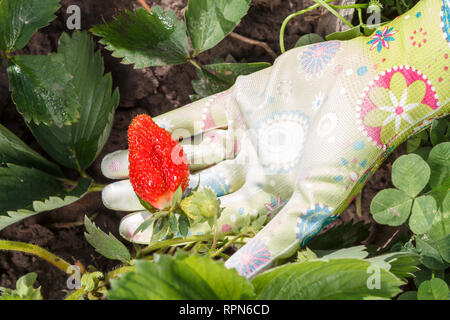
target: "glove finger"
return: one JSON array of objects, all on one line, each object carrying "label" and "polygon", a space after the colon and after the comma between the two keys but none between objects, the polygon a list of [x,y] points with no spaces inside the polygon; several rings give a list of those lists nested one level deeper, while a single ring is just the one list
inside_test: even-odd
[{"label": "glove finger", "polygon": [[119,228],[119,232],[122,237],[127,240],[139,244],[148,244],[151,239],[153,227],[153,222],[143,231],[139,232],[133,236],[135,231],[145,220],[149,219],[152,215],[147,211],[140,211],[138,212],[131,213],[122,218]]},{"label": "glove finger", "polygon": [[[195,188],[200,178],[200,184],[199,188],[210,188],[219,196],[238,190],[244,183],[246,172],[243,166],[234,162],[237,160],[226,160],[213,167],[202,171],[190,177],[190,187]],[[138,200],[128,180],[124,181],[113,183],[114,187],[111,188],[112,192],[108,189],[110,185],[105,188],[102,195],[104,205],[113,210],[130,211],[134,211],[143,209]],[[134,231],[147,219],[152,215],[144,210],[147,214],[140,212],[131,213],[123,218],[120,225],[121,235],[126,239],[132,242],[147,244],[151,241],[151,225],[143,232],[138,234],[133,238]],[[188,234],[201,234],[211,232],[208,223],[199,224],[191,229]],[[117,200],[112,197],[123,197],[123,199]],[[129,206],[126,202],[134,204],[134,207]],[[231,199],[228,202],[232,203],[233,199]],[[224,230],[229,227],[225,226]]]},{"label": "glove finger", "polygon": [[[239,191],[219,198],[221,201],[221,207],[224,209],[218,222],[219,234],[224,234],[236,231],[248,224],[253,219],[262,215],[267,215],[270,220],[282,207],[286,202],[282,200],[281,195],[273,196],[270,192],[266,192],[255,186],[243,186]],[[152,228],[151,224],[144,232],[137,233],[133,238],[134,231],[147,219],[151,217],[150,213],[143,211],[129,214],[123,218],[120,224],[120,234],[127,240],[135,243],[146,244],[150,242],[152,234]],[[207,222],[194,225],[189,229],[188,235],[201,235],[211,233],[211,228]]]},{"label": "glove finger", "polygon": [[220,129],[216,129],[202,135],[200,135],[187,139],[182,140],[181,144],[187,157],[191,172],[199,171],[212,165],[217,164],[226,159],[231,159],[235,158],[238,148],[237,143],[238,142],[230,138],[227,130]]},{"label": "glove finger", "polygon": [[153,119],[159,126],[172,133],[172,134],[176,139],[185,138],[215,129],[227,127],[227,122],[226,107],[231,97],[231,89],[222,93],[205,98],[188,105],[158,116]]},{"label": "glove finger", "polygon": [[119,150],[105,156],[102,161],[101,165],[101,169],[102,173],[106,178],[113,179],[124,179],[128,178],[129,174],[128,163],[128,154],[129,154],[128,150]]},{"label": "glove finger", "polygon": [[133,188],[129,180],[124,180],[107,185],[103,190],[102,193],[102,200],[104,205],[109,209],[117,211],[130,211],[145,210],[135,193]]},{"label": "glove finger", "polygon": [[[199,138],[194,137],[182,140],[181,144],[186,155],[190,166],[190,170],[194,172],[203,169],[227,159],[234,158],[238,146],[230,145],[237,142],[228,140],[227,130],[217,129],[198,136]],[[101,166],[102,175],[110,179],[126,179],[129,175],[128,150],[119,150],[105,156],[102,161]]]},{"label": "glove finger", "polygon": [[209,188],[219,197],[235,192],[241,188],[245,181],[247,169],[244,165],[240,164],[235,160],[226,160],[212,167],[203,170],[190,176],[189,187],[193,189],[197,187],[202,188]]},{"label": "glove finger", "polygon": [[[198,173],[191,175],[189,185],[191,188],[195,188],[200,183],[200,188],[205,187],[209,188],[215,192],[218,197],[238,190],[243,184],[245,180],[245,175],[246,171],[244,166],[236,163],[235,160],[228,160],[222,162],[215,166],[204,170]],[[144,209],[135,193],[133,188],[129,180],[123,180],[107,185],[102,192],[102,199],[105,206],[109,209],[117,211],[135,211]]]}]

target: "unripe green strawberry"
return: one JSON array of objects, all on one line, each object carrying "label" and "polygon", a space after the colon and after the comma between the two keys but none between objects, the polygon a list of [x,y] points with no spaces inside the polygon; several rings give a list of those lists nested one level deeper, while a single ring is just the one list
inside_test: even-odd
[{"label": "unripe green strawberry", "polygon": [[181,201],[180,206],[183,211],[189,218],[194,219],[200,216],[207,219],[212,218],[219,215],[220,209],[220,201],[217,197],[216,194],[209,189],[203,188],[198,191],[194,191],[193,194],[186,198]]},{"label": "unripe green strawberry", "polygon": [[200,215],[200,213],[198,209],[194,204],[193,206],[193,195],[192,195],[183,199],[179,205],[183,212],[191,219],[196,219],[194,218]]}]

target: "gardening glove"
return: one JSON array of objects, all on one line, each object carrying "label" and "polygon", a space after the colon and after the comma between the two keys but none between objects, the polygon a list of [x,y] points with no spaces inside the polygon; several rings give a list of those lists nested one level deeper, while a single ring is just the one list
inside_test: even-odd
[{"label": "gardening glove", "polygon": [[[450,5],[449,0],[423,0],[408,12],[391,22],[380,27],[373,35],[346,41],[328,41],[290,50],[277,59],[273,66],[248,76],[240,76],[232,89],[155,118],[156,122],[171,133],[174,139],[181,139],[193,173],[190,178],[190,187],[210,188],[218,196],[224,209],[218,221],[220,234],[237,232],[257,217],[266,216],[272,219],[261,231],[226,262],[227,267],[236,268],[241,275],[251,277],[272,264],[275,260],[289,256],[341,213],[390,153],[410,136],[428,127],[432,120],[446,115],[450,108],[450,83],[448,67],[450,63]],[[151,228],[133,236],[135,229],[151,215],[143,209],[128,179],[108,185],[103,192],[104,205],[114,210],[137,211],[124,217],[120,226],[120,232],[126,239],[139,243],[149,243],[151,235]],[[105,176],[114,179],[126,179],[128,175],[128,151],[119,151],[105,157],[101,166]],[[212,231],[207,223],[191,226],[190,233],[194,235]]]}]

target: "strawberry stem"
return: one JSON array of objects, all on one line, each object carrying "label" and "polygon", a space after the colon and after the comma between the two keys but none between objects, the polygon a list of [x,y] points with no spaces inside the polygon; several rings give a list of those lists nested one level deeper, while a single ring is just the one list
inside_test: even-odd
[{"label": "strawberry stem", "polygon": [[[314,1],[327,9],[345,24],[350,28],[354,28],[354,26],[346,19],[340,14],[331,6],[323,0],[312,0]],[[354,6],[348,6],[345,8],[351,8]]]},{"label": "strawberry stem", "polygon": [[[321,6],[321,5],[317,3],[307,8],[291,14],[283,21],[280,32],[280,37],[279,37],[281,53],[283,53],[286,51],[285,48],[284,40],[285,30],[288,23],[291,19],[299,15],[301,15],[308,12],[313,10]],[[336,0],[326,0],[327,3],[335,1]]]},{"label": "strawberry stem", "polygon": [[128,272],[134,271],[135,269],[136,268],[132,265],[133,266],[123,266],[111,271],[105,275],[105,280],[108,281],[112,279],[118,278],[121,274]]},{"label": "strawberry stem", "polygon": [[32,254],[41,258],[47,261],[65,273],[68,273],[68,269],[71,265],[63,259],[44,249],[38,246],[26,243],[14,241],[0,240],[0,250],[15,251]]},{"label": "strawberry stem", "polygon": [[171,246],[187,243],[198,242],[208,241],[212,239],[214,235],[197,235],[195,236],[190,236],[185,238],[181,238],[171,239],[159,242],[155,244],[142,249],[141,254],[144,255],[157,250]]},{"label": "strawberry stem", "polygon": [[358,217],[362,218],[362,192],[361,192],[357,195],[356,200],[356,210]]},{"label": "strawberry stem", "polygon": [[82,288],[78,289],[65,298],[65,300],[81,300],[86,292],[85,291],[84,287],[80,287]]},{"label": "strawberry stem", "polygon": [[226,244],[216,251],[209,256],[211,258],[213,258],[219,255],[223,254],[224,251],[228,248],[234,243],[238,241],[240,239],[244,237],[254,236],[252,235],[254,234],[246,231],[244,231],[234,237],[227,242]]},{"label": "strawberry stem", "polygon": [[340,10],[341,9],[352,9],[352,8],[357,10],[359,15],[360,23],[362,26],[361,19],[361,10],[368,8],[369,4],[361,4],[339,5],[334,5],[329,3],[336,1],[337,0],[312,0],[317,3],[307,8],[291,14],[283,21],[282,26],[280,30],[280,35],[279,37],[281,53],[283,53],[286,51],[284,41],[285,30],[288,23],[291,19],[299,15],[306,13],[315,9],[321,6],[325,7],[327,9],[339,19],[350,28],[355,27],[351,23],[336,11],[336,9]]},{"label": "strawberry stem", "polygon": [[189,58],[188,61],[190,63],[195,67],[200,70],[204,70],[203,69],[197,61],[191,58]]},{"label": "strawberry stem", "polygon": [[90,187],[88,191],[89,193],[94,192],[102,192],[103,190],[106,186],[107,185],[93,183]]}]

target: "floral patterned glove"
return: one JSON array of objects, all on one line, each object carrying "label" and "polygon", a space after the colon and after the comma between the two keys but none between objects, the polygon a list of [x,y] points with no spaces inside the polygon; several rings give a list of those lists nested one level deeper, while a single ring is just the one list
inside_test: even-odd
[{"label": "floral patterned glove", "polygon": [[[450,0],[423,0],[411,10],[378,30],[371,37],[362,37],[343,42],[330,41],[290,50],[277,59],[273,66],[251,75],[239,78],[233,89],[155,118],[157,123],[172,133],[173,138],[185,138],[182,143],[194,173],[190,177],[191,186],[210,187],[221,199],[221,205],[225,208],[218,222],[222,233],[236,231],[251,219],[267,214],[273,220],[225,263],[227,267],[236,268],[240,274],[250,277],[271,265],[274,260],[289,256],[340,214],[390,153],[410,136],[430,125],[433,119],[446,115],[450,109],[450,83],[448,67],[450,63]],[[150,214],[143,209],[127,179],[110,185],[103,191],[103,199],[106,206],[114,210],[139,211],[125,216],[119,230],[125,238],[138,243],[149,243],[152,231],[143,231],[132,238],[134,231]],[[128,176],[128,151],[119,151],[105,157],[102,166],[103,173],[110,178],[123,179]],[[191,234],[210,232],[209,225],[205,224],[191,226]]]}]

